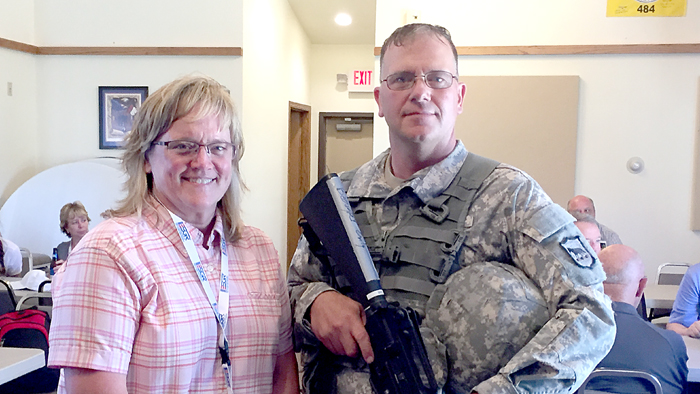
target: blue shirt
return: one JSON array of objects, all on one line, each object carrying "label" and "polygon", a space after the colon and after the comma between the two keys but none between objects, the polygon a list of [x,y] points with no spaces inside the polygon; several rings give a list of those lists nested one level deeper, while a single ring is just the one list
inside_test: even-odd
[{"label": "blue shirt", "polygon": [[700,320],[700,264],[695,264],[688,269],[682,280],[674,302],[672,311],[669,319],[669,323],[677,323],[682,325],[688,327],[696,321]]}]

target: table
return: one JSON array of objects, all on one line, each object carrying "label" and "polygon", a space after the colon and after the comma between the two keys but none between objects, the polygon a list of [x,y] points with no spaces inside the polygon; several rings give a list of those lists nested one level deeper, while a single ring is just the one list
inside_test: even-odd
[{"label": "table", "polygon": [[686,346],[688,357],[688,382],[700,382],[700,339],[693,338],[685,336],[682,336]]},{"label": "table", "polygon": [[0,347],[0,384],[3,384],[16,378],[45,366],[45,355],[43,350],[31,348],[22,348]]},{"label": "table", "polygon": [[678,285],[662,285],[650,284],[645,288],[644,295],[647,308],[672,309],[679,287]]}]

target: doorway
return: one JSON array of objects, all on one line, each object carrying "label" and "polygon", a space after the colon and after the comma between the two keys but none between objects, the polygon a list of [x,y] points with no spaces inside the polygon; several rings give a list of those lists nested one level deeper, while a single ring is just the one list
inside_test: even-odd
[{"label": "doorway", "polygon": [[288,151],[288,180],[287,203],[287,255],[286,260],[288,269],[301,232],[297,222],[300,217],[299,204],[302,199],[309,190],[310,186],[310,141],[311,131],[310,116],[311,106],[289,101],[289,110]]},{"label": "doorway", "polygon": [[365,163],[373,158],[373,113],[347,112],[321,112],[319,116],[319,150],[318,179],[329,173],[337,173],[353,169]]}]

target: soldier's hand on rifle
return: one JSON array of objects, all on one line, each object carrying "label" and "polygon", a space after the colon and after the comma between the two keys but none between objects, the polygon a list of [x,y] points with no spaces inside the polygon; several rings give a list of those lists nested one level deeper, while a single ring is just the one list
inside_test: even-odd
[{"label": "soldier's hand on rifle", "polygon": [[374,354],[370,342],[369,336],[365,328],[366,317],[362,305],[348,297],[334,291],[326,291],[318,296],[313,302],[309,313],[311,328],[318,339],[334,354],[355,357],[359,356],[358,349],[367,363],[371,363],[374,359]]}]

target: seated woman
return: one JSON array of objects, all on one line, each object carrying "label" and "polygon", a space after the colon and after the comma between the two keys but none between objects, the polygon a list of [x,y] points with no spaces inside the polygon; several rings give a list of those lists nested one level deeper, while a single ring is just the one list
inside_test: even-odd
[{"label": "seated woman", "polygon": [[272,241],[260,230],[243,224],[240,216],[241,188],[239,163],[243,152],[243,139],[234,105],[226,88],[208,77],[187,76],[165,85],[147,98],[135,117],[133,129],[127,138],[123,159],[127,196],[109,218],[94,228],[71,254],[70,263],[56,273],[53,284],[54,303],[48,366],[65,368],[58,392],[80,393],[95,392],[97,388],[109,388],[109,393],[298,393],[298,376],[291,336],[291,312],[285,279]]},{"label": "seated woman", "polygon": [[79,201],[65,204],[61,209],[60,214],[60,228],[62,232],[68,236],[71,240],[60,243],[56,248],[57,260],[53,266],[58,267],[66,260],[70,252],[87,233],[90,219],[84,205]]},{"label": "seated woman", "polygon": [[0,276],[17,276],[21,274],[23,266],[22,257],[20,249],[17,245],[10,241],[3,238],[0,233]]}]

